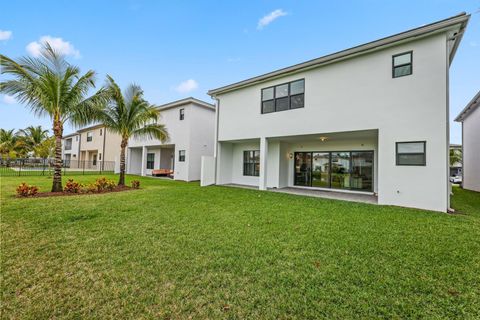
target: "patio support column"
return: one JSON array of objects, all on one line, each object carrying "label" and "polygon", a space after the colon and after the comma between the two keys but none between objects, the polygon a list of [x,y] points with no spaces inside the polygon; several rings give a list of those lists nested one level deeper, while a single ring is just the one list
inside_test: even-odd
[{"label": "patio support column", "polygon": [[126,159],[125,170],[127,174],[130,174],[131,170],[131,153],[130,148],[127,147],[126,149],[126,153],[125,157]]},{"label": "patio support column", "polygon": [[260,140],[260,162],[259,183],[259,190],[266,190],[267,188],[267,168],[268,146],[268,141],[266,137],[261,137]]},{"label": "patio support column", "polygon": [[141,166],[141,176],[146,176],[146,164],[147,152],[147,148],[148,147],[144,146],[142,148]]}]

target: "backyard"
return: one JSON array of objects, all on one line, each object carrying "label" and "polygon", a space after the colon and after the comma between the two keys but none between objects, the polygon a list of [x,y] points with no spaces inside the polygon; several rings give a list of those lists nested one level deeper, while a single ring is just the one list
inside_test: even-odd
[{"label": "backyard", "polygon": [[[451,215],[412,209],[347,202],[219,186],[200,188],[198,184],[139,177],[142,189],[116,193],[63,197],[20,199],[14,197],[15,187],[23,181],[39,186],[41,192],[51,189],[51,177],[1,177],[1,318],[95,318],[228,319],[402,318],[480,318],[480,194],[454,188],[453,206],[459,214]],[[92,182],[96,176],[70,176],[81,182]],[[134,178],[127,176],[127,184]]]}]

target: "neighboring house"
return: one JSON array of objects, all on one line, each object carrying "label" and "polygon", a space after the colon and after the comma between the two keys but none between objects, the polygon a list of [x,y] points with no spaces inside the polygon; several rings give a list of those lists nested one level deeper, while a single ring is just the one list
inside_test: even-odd
[{"label": "neighboring house", "polygon": [[209,91],[209,95],[217,100],[216,152],[215,184],[235,184],[255,186],[261,189],[290,187],[372,194],[378,194],[378,203],[435,210],[446,212],[449,207],[449,125],[448,111],[449,69],[470,16],[463,13],[453,17],[375,41]]},{"label": "neighboring house", "polygon": [[215,109],[214,105],[190,97],[185,99],[158,106],[162,116],[158,123],[165,124],[170,139],[164,143],[156,139],[146,138],[131,138],[128,143],[127,158],[127,174],[152,175],[152,170],[159,169],[173,170],[173,176],[175,180],[194,181],[200,179],[201,156],[212,156],[214,147]]},{"label": "neighboring house", "polygon": [[462,184],[463,188],[480,192],[480,106],[480,90],[456,118],[455,121],[462,123],[462,140],[463,177]]},{"label": "neighboring house", "polygon": [[73,133],[63,137],[62,142],[62,158],[67,166],[70,166],[71,162],[79,160],[78,153],[79,155],[79,139],[80,135],[77,133]]},{"label": "neighboring house", "polygon": [[[102,169],[108,170],[105,167],[106,163],[109,170],[113,170],[115,161],[119,162],[121,137],[117,134],[105,129],[104,125],[95,125],[78,130],[76,133],[65,136],[62,146],[62,153],[64,156],[64,160],[68,160],[67,154],[72,153],[70,157],[70,166],[84,167],[90,169],[100,169],[99,165],[103,165]],[[72,139],[71,150],[67,150],[70,146],[68,141]],[[73,152],[75,152],[75,156],[73,156]],[[79,160],[75,162],[72,160]]]},{"label": "neighboring house", "polygon": [[[453,177],[462,176],[462,163],[461,161],[457,161],[453,163],[452,164],[450,160],[450,177]],[[456,153],[457,154],[461,156],[462,152],[462,145],[456,144],[450,144],[450,152]]]}]

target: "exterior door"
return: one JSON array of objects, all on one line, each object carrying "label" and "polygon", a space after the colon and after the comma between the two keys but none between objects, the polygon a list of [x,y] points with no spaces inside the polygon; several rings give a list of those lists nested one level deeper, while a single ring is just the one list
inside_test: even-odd
[{"label": "exterior door", "polygon": [[330,186],[330,152],[314,152],[312,158],[312,187],[316,187],[329,188]]},{"label": "exterior door", "polygon": [[295,169],[294,184],[300,186],[311,186],[311,182],[312,154],[309,152],[299,152],[295,154]]}]

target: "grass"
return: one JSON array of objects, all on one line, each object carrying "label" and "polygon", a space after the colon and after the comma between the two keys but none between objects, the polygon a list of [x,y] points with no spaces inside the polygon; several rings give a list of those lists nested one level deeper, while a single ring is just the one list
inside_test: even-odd
[{"label": "grass", "polygon": [[[239,319],[396,318],[480,318],[480,194],[454,188],[453,206],[462,214],[451,215],[404,208],[354,203],[218,186],[200,189],[199,184],[141,178],[142,189],[128,192],[85,196],[25,199],[13,198],[14,189],[22,180],[48,191],[51,181],[45,177],[1,178],[2,215],[1,226],[1,318],[82,318]],[[81,182],[94,181],[94,176],[77,176]]]}]

